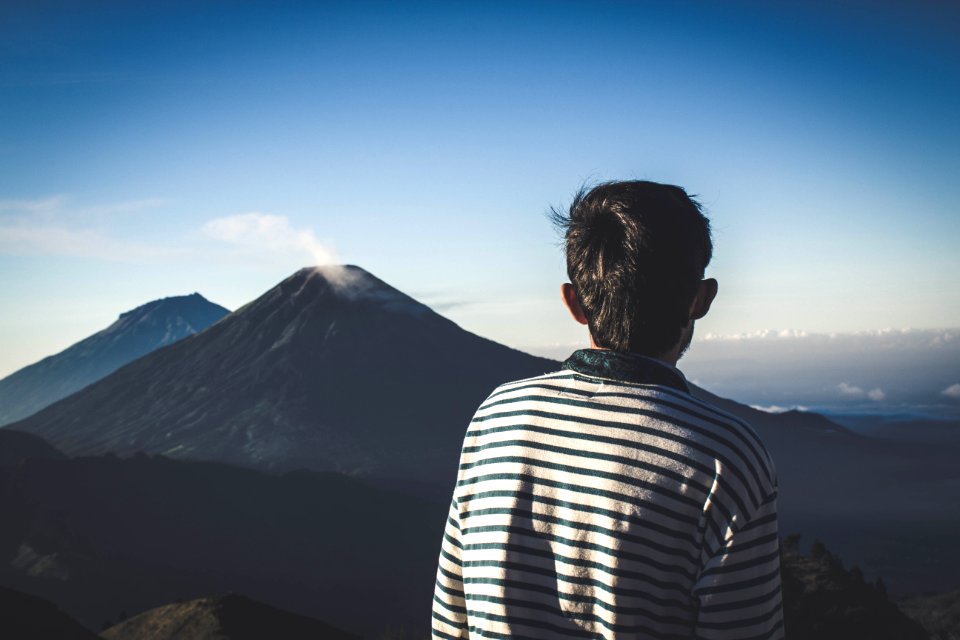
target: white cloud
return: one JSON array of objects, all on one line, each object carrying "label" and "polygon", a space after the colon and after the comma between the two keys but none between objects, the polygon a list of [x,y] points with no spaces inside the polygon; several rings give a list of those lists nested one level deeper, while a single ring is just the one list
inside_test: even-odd
[{"label": "white cloud", "polygon": [[339,261],[334,249],[317,238],[312,229],[292,227],[288,217],[254,212],[218,218],[208,221],[201,229],[207,236],[252,253],[276,253],[287,254],[297,252],[309,257],[315,266],[332,265]]},{"label": "white cloud", "polygon": [[805,331],[797,329],[763,329],[749,332],[734,334],[726,334],[708,333],[701,340],[708,341],[733,341],[756,340],[791,339],[805,338],[811,335]]},{"label": "white cloud", "polygon": [[772,343],[793,342],[805,345],[814,345],[832,348],[836,346],[871,348],[890,348],[930,346],[937,347],[958,340],[958,329],[920,329],[908,328],[869,330],[834,333],[815,333],[797,329],[764,329],[741,333],[730,334],[708,333],[700,337],[695,337],[695,342],[723,343],[728,342]]},{"label": "white cloud", "polygon": [[77,230],[46,225],[38,226],[14,223],[0,226],[0,253],[18,255],[52,255],[85,256],[106,254],[105,245],[109,243],[104,236],[92,230]]},{"label": "white cloud", "polygon": [[101,217],[119,214],[134,213],[166,205],[168,201],[162,198],[144,198],[88,205],[77,204],[65,195],[56,195],[43,198],[19,200],[0,200],[0,213],[17,217],[21,219],[46,220],[55,219],[61,221],[67,220],[88,221],[92,217]]},{"label": "white cloud", "polygon": [[787,406],[773,405],[749,405],[754,409],[768,413],[778,414],[796,410],[797,411],[805,412],[809,410],[809,407],[802,405]]},{"label": "white cloud", "polygon": [[18,214],[34,214],[55,211],[62,209],[66,201],[65,196],[59,195],[40,199],[24,200],[0,200],[0,212],[7,213],[12,212]]},{"label": "white cloud", "polygon": [[887,398],[885,393],[881,388],[876,388],[866,391],[861,387],[843,382],[838,385],[839,392],[845,396],[856,397],[866,397],[871,400],[879,402]]},{"label": "white cloud", "polygon": [[960,383],[955,383],[942,390],[941,394],[950,398],[960,399]]},{"label": "white cloud", "polygon": [[844,395],[859,397],[864,395],[864,390],[857,386],[849,384],[845,382],[841,382],[838,386],[840,393]]},{"label": "white cloud", "polygon": [[84,216],[104,216],[134,213],[163,206],[169,202],[165,199],[161,198],[145,198],[141,199],[122,201],[98,205],[81,207],[76,209],[76,212]]},{"label": "white cloud", "polygon": [[[51,255],[129,261],[183,254],[183,251],[161,247],[117,237],[109,232],[106,220],[116,214],[136,212],[163,205],[165,201],[157,198],[123,201],[90,206],[69,206],[68,197],[58,195],[35,200],[0,200],[0,254],[13,255]],[[93,224],[98,219],[100,224]]]}]

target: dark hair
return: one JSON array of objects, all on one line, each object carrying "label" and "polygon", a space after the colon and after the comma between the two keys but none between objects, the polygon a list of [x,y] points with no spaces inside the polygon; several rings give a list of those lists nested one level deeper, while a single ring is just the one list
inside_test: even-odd
[{"label": "dark hair", "polygon": [[568,275],[586,316],[592,338],[599,347],[659,356],[677,345],[689,320],[689,310],[712,253],[710,226],[698,203],[681,187],[646,181],[616,181],[580,189],[566,213],[553,209],[550,216],[564,234]]}]

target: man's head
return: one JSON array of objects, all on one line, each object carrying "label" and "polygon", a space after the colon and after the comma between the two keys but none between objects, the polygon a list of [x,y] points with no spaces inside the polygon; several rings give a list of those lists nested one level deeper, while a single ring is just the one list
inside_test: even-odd
[{"label": "man's head", "polygon": [[703,280],[704,271],[711,258],[712,248],[709,222],[696,202],[680,187],[645,181],[605,182],[589,190],[581,189],[566,213],[554,210],[553,217],[564,233],[570,283],[563,286],[564,299],[576,319],[589,327],[592,340],[597,347],[643,354],[675,361],[690,342],[693,322],[706,314],[716,293],[716,280]]}]

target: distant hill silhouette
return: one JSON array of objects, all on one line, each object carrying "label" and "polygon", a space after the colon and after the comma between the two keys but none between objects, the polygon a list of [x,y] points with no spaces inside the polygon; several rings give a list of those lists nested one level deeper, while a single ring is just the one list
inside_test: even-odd
[{"label": "distant hill silhouette", "polygon": [[931,640],[960,640],[960,589],[956,589],[946,593],[913,596],[898,603],[899,608],[912,619],[924,626],[931,635]]},{"label": "distant hill silhouette", "polygon": [[10,429],[0,429],[0,467],[13,464],[27,458],[42,458],[61,459],[67,457],[38,436]]},{"label": "distant hill silhouette", "polygon": [[322,472],[291,472],[281,476],[215,463],[178,461],[140,454],[127,459],[110,456],[57,460],[31,458],[0,470],[0,585],[42,595],[91,629],[166,603],[233,591],[368,636],[396,626],[424,632],[429,628],[429,607],[447,504],[428,502],[396,492],[370,487],[338,474]]},{"label": "distant hill silhouette", "polygon": [[173,343],[203,330],[230,312],[226,309],[210,302],[198,294],[156,300],[124,313],[109,327],[73,345],[65,350],[19,370],[0,380],[0,426],[19,420],[97,381],[126,364],[159,348]]},{"label": "distant hill silhouette", "polygon": [[[42,435],[68,455],[114,453],[129,455],[141,450],[181,459],[222,461],[247,467],[281,472],[301,468],[336,471],[421,495],[448,500],[464,431],[475,408],[497,384],[557,369],[560,363],[529,356],[469,333],[358,267],[331,270],[303,269],[203,333],[143,357],[76,394],[11,427]],[[960,501],[960,449],[947,443],[899,442],[859,435],[818,414],[802,412],[766,413],[694,388],[694,394],[753,425],[772,453],[778,470],[781,529],[823,538],[843,557],[861,565],[869,576],[883,575],[893,595],[952,589],[960,569],[960,521],[950,506]]]},{"label": "distant hill silhouette", "polygon": [[924,640],[929,637],[923,627],[909,618],[889,600],[882,582],[868,584],[859,568],[845,569],[840,559],[827,550],[822,543],[814,542],[809,554],[801,554],[795,542],[788,539],[782,550],[783,593],[786,637],[792,640],[846,640],[863,638],[873,640]]},{"label": "distant hill silhouette", "polygon": [[109,640],[262,640],[272,638],[287,640],[359,640],[359,636],[342,631],[315,619],[281,610],[240,595],[229,594],[225,596],[203,598],[184,603],[167,605],[145,612],[106,630],[100,635]]},{"label": "distant hill silhouette", "polygon": [[15,640],[97,640],[98,636],[64,613],[55,605],[47,600],[0,586],[0,637]]},{"label": "distant hill silhouette", "polygon": [[946,443],[895,441],[858,435],[821,415],[805,412],[766,413],[696,388],[693,393],[716,406],[747,421],[758,432],[773,456],[779,479],[778,502],[781,532],[797,532],[826,541],[839,556],[859,565],[869,576],[882,576],[895,598],[920,591],[942,591],[956,587],[960,566],[960,515],[952,505],[960,504],[960,447]]},{"label": "distant hill silhouette", "polygon": [[[11,564],[0,564],[0,584],[45,596],[89,628],[111,627],[104,637],[135,640],[181,638],[201,640],[253,638],[344,637],[306,615],[371,638],[399,637],[398,627],[410,638],[427,634],[432,585],[446,505],[369,487],[337,474],[298,471],[281,476],[214,463],[186,462],[141,455],[124,460],[109,456],[62,460],[29,459],[13,467],[0,468],[1,557],[14,557]],[[783,544],[783,590],[788,639],[825,640],[856,638],[917,640],[928,636],[891,603],[880,583],[866,580],[858,569],[845,569],[838,558],[817,543],[807,555],[799,552],[796,539]],[[13,605],[17,629],[56,622],[66,618],[48,603],[20,602],[0,588],[0,612]],[[913,602],[911,615],[934,625],[948,618],[957,602],[956,593]],[[231,590],[247,593],[261,603],[237,596],[182,601]],[[0,614],[0,637],[75,637],[4,634],[6,618]],[[940,623],[941,640],[951,639],[949,622]]]},{"label": "distant hill silhouette", "polygon": [[556,368],[556,363],[519,352],[466,331],[362,269],[351,266],[333,271],[310,268],[301,270],[197,337],[148,355],[69,398],[17,424],[15,428],[39,434],[69,455],[146,452],[186,459],[215,460],[264,469],[283,470],[311,468],[424,487],[440,495],[451,490],[457,454],[472,413],[489,392],[507,379],[537,375]]}]

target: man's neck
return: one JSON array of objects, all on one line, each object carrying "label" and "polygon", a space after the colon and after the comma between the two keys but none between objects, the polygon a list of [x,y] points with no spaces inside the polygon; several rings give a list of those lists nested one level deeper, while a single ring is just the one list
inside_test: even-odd
[{"label": "man's neck", "polygon": [[[682,339],[674,348],[663,354],[654,356],[646,354],[637,354],[660,361],[671,366],[675,369],[679,360],[685,350],[686,345]],[[591,335],[590,340],[591,348],[599,350],[608,350],[598,345]]]}]

